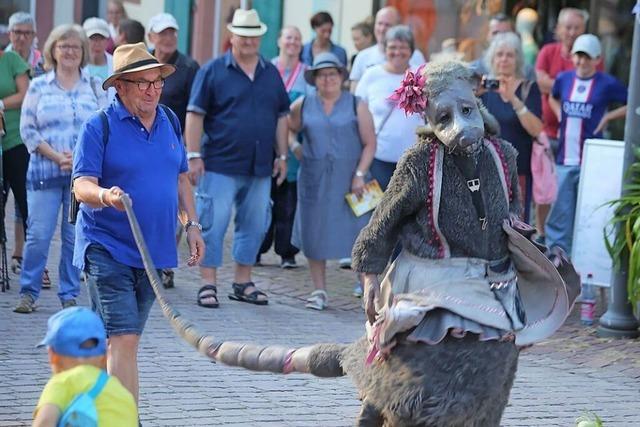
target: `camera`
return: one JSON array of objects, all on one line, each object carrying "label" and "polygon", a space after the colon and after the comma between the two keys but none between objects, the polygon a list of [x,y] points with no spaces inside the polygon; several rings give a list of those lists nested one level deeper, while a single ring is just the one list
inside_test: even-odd
[{"label": "camera", "polygon": [[486,78],[482,81],[482,87],[488,90],[497,90],[499,87],[500,82],[496,79]]}]

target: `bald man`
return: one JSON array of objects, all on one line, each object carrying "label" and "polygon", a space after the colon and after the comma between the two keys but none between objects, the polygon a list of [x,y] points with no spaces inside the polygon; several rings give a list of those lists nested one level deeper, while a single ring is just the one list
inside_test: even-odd
[{"label": "bald man", "polygon": [[[376,38],[377,44],[365,49],[358,53],[354,62],[349,78],[351,82],[351,91],[355,93],[355,89],[359,80],[361,79],[366,69],[372,66],[384,63],[386,59],[384,48],[384,36],[387,30],[392,27],[400,24],[400,15],[396,8],[392,7],[384,7],[377,12],[374,25],[374,34]],[[411,56],[409,63],[412,69],[426,62],[422,53],[416,49]]]}]

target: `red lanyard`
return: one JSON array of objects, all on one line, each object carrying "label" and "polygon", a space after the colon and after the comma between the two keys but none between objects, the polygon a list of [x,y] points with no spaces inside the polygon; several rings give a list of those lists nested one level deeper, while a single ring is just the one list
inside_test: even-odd
[{"label": "red lanyard", "polygon": [[[302,68],[302,64],[299,60],[297,64],[294,68],[285,82],[285,88],[287,92],[290,92],[294,84],[296,79],[300,72]],[[281,67],[278,60],[278,70],[280,74],[282,79],[284,80],[285,68]]]}]

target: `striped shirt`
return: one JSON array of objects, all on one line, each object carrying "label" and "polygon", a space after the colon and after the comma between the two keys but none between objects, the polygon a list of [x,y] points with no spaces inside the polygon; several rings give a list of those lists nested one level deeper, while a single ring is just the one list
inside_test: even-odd
[{"label": "striped shirt", "polygon": [[609,74],[597,72],[590,78],[584,79],[577,76],[575,70],[560,73],[555,80],[551,95],[561,103],[561,118],[559,136],[559,146],[556,160],[558,164],[570,166],[579,166],[581,162],[584,140],[591,138],[602,138],[602,133],[594,133],[607,110],[612,103],[627,104],[627,89],[622,83]]},{"label": "striped shirt", "polygon": [[23,102],[20,123],[20,134],[25,145],[31,154],[27,175],[27,188],[33,190],[50,188],[70,184],[71,170],[62,171],[58,164],[37,152],[37,147],[43,142],[47,142],[56,152],[73,152],[82,125],[96,110],[107,105],[107,95],[100,87],[99,79],[92,78],[86,69],[81,71],[80,79],[70,91],[59,85],[54,70],[33,79]]}]

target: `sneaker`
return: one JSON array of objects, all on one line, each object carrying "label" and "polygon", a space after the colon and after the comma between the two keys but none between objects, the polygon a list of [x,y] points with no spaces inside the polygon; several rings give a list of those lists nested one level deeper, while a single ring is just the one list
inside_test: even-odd
[{"label": "sneaker", "polygon": [[27,314],[32,312],[36,309],[35,300],[30,294],[23,294],[17,306],[15,307],[14,312]]},{"label": "sneaker", "polygon": [[293,269],[298,267],[298,266],[294,257],[290,257],[286,258],[283,257],[281,261],[281,265],[280,265],[282,269]]},{"label": "sneaker", "polygon": [[321,311],[327,307],[328,297],[326,291],[319,289],[312,292],[310,296],[306,301],[305,307],[308,308]]},{"label": "sneaker", "polygon": [[353,289],[352,294],[354,296],[360,298],[363,296],[363,288],[361,283],[359,282],[358,282]]},{"label": "sneaker", "polygon": [[342,269],[351,269],[351,258],[341,258],[343,259],[339,259],[338,264],[339,262],[339,267]]},{"label": "sneaker", "polygon": [[20,275],[21,271],[22,263],[22,257],[14,256],[13,255],[11,262],[11,267],[10,267],[12,272],[17,275]]},{"label": "sneaker", "polygon": [[71,307],[77,306],[77,303],[75,299],[71,299],[61,302],[62,308],[65,309]]}]

